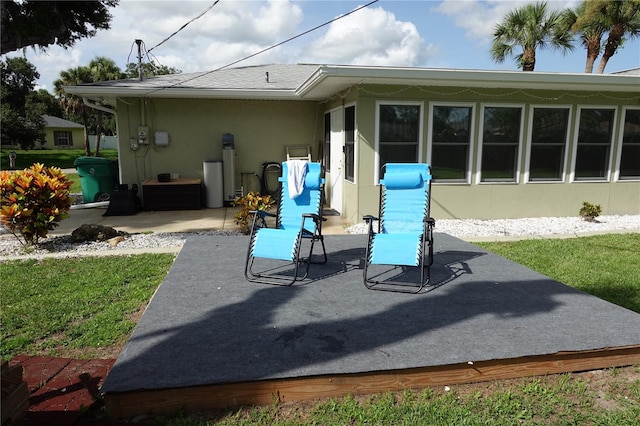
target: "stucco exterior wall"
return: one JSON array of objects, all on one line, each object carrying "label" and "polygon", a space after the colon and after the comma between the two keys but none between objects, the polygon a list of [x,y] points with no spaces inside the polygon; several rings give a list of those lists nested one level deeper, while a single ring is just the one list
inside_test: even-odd
[{"label": "stucco exterior wall", "polygon": [[[119,126],[119,146],[121,183],[140,185],[143,180],[156,177],[160,173],[177,173],[182,177],[203,179],[203,161],[208,160],[222,160],[222,135],[228,133],[234,134],[235,153],[236,187],[240,190],[242,172],[262,174],[262,163],[269,161],[281,162],[286,160],[286,145],[311,145],[313,160],[317,159],[322,130],[316,102],[220,100],[150,99],[129,98],[120,100],[117,107]],[[137,149],[132,149],[132,145],[138,142],[138,127],[142,125],[147,126],[149,133],[148,144],[139,145]],[[169,145],[157,147],[154,142],[155,131],[166,131],[169,135]],[[259,191],[259,180],[254,176],[246,175],[247,190]]]},{"label": "stucco exterior wall", "polygon": [[[48,149],[84,149],[84,128],[62,128],[46,127],[46,143],[42,145],[43,148]],[[72,138],[72,145],[66,146],[54,145],[54,131],[60,131],[71,132]]]},{"label": "stucco exterior wall", "polygon": [[[605,96],[594,93],[572,93],[556,91],[536,91],[497,89],[469,89],[450,87],[416,88],[392,86],[365,87],[358,89],[357,116],[358,146],[356,164],[358,188],[344,201],[357,200],[345,209],[347,219],[355,223],[361,221],[362,214],[377,214],[379,189],[374,180],[375,176],[376,110],[378,101],[391,102],[415,101],[423,103],[422,116],[422,161],[428,162],[429,142],[429,103],[465,102],[474,105],[475,114],[472,126],[474,135],[471,148],[472,178],[470,183],[433,183],[431,213],[434,218],[474,218],[483,219],[555,216],[576,216],[584,201],[602,205],[603,214],[640,214],[640,181],[615,181],[614,176],[621,143],[621,122],[623,106],[638,108],[637,100],[624,93],[610,93]],[[478,183],[475,174],[478,168],[479,131],[481,116],[481,108],[483,104],[499,105],[504,104],[523,105],[525,113],[522,121],[523,135],[519,153],[518,183]],[[545,183],[525,183],[524,172],[528,143],[527,139],[529,120],[533,106],[560,105],[570,107],[569,142],[566,152],[567,157],[564,181]],[[610,178],[606,181],[580,182],[571,182],[570,176],[575,144],[575,136],[578,106],[611,106],[616,108],[616,116]]]}]

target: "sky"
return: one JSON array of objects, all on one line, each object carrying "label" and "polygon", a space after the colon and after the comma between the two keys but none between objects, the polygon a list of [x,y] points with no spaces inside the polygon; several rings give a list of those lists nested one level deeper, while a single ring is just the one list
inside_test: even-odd
[{"label": "sky", "polygon": [[[97,56],[107,56],[124,70],[127,63],[137,61],[136,39],[142,39],[144,60],[179,69],[183,72],[210,71],[233,63],[330,21],[368,3],[364,1],[308,0],[304,1],[278,0],[261,1],[243,0],[207,0],[187,1],[151,0],[120,0],[119,6],[112,8],[111,29],[99,31],[95,37],[78,41],[73,48],[65,49],[53,45],[43,52],[29,48],[25,52],[28,60],[35,65],[40,75],[37,86],[53,92],[53,83],[62,71],[87,64]],[[371,5],[286,43],[233,65],[234,67],[274,63],[314,63],[351,65],[398,66],[495,70],[519,70],[514,59],[508,58],[502,63],[493,63],[489,54],[494,28],[510,10],[529,2],[524,0],[415,0],[411,1],[379,0]],[[535,71],[580,73],[584,71],[586,51],[576,42],[576,50],[565,55],[555,50],[538,50]],[[640,67],[640,39],[635,39],[626,43],[610,60],[604,72],[611,72]],[[579,0],[549,0],[551,9],[575,7]],[[163,40],[210,7],[209,11],[162,44]],[[20,56],[24,52],[18,51],[7,56]]]}]

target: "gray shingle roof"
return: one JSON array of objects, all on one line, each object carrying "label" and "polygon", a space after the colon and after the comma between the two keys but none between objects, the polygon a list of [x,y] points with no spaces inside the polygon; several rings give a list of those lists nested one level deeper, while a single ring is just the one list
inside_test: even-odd
[{"label": "gray shingle roof", "polygon": [[[225,69],[214,71],[178,74],[158,76],[146,78],[142,81],[135,79],[102,82],[94,85],[120,88],[133,87],[152,89],[156,88],[209,89],[254,90],[295,90],[317,69],[319,65],[283,64],[272,64]],[[268,80],[265,74],[268,73]]]},{"label": "gray shingle roof", "polygon": [[48,115],[43,115],[43,119],[44,119],[46,123],[46,127],[55,128],[84,128],[84,126],[80,124],[67,120],[61,118]]}]

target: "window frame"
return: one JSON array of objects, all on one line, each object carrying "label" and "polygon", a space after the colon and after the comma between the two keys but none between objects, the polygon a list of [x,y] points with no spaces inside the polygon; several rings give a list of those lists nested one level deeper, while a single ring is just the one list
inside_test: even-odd
[{"label": "window frame", "polygon": [[438,180],[434,178],[433,183],[452,184],[470,184],[473,173],[472,168],[473,164],[473,153],[475,148],[476,140],[475,129],[477,104],[474,102],[454,102],[434,101],[429,103],[428,122],[427,162],[433,167],[433,149],[434,145],[433,138],[433,127],[434,123],[433,114],[434,108],[439,107],[463,107],[470,108],[470,121],[469,138],[465,179],[442,179]]},{"label": "window frame", "polygon": [[[572,105],[565,104],[561,105],[539,104],[529,104],[529,115],[527,124],[526,153],[524,175],[524,182],[537,184],[542,183],[565,183],[567,174],[567,166],[569,159],[571,132],[571,127],[574,111]],[[530,172],[531,153],[533,146],[533,128],[535,109],[564,109],[568,110],[566,132],[564,146],[564,157],[562,163],[561,175],[559,179],[531,179]]]},{"label": "window frame", "polygon": [[[625,145],[624,140],[625,126],[627,117],[627,113],[629,110],[640,111],[640,107],[636,106],[624,106],[622,110],[621,118],[619,128],[619,140],[620,142],[616,156],[616,163],[614,175],[614,181],[631,182],[640,180],[640,176],[636,176],[626,177],[620,175],[621,170],[622,156],[622,152]],[[640,143],[632,143],[632,145],[640,144]]]},{"label": "window frame", "polygon": [[381,163],[380,162],[380,110],[382,105],[403,106],[416,106],[419,108],[418,119],[418,138],[417,142],[418,148],[416,162],[420,162],[423,157],[424,121],[424,101],[417,101],[387,100],[381,101],[376,101],[375,118],[375,138],[374,173],[374,185],[379,185]]},{"label": "window frame", "polygon": [[[344,135],[344,176],[345,181],[352,183],[357,183],[357,144],[356,142],[358,137],[357,126],[357,119],[356,115],[357,113],[356,102],[345,104],[343,109],[344,119],[343,117]],[[353,141],[348,141],[347,122],[347,109],[353,108]],[[347,170],[349,170],[348,166],[349,160],[347,153],[348,152],[347,145],[351,145],[353,153],[353,163],[351,166],[353,170],[353,176],[348,176]]]},{"label": "window frame", "polygon": [[331,149],[331,111],[325,111],[323,115],[323,159],[325,172],[330,172]]},{"label": "window frame", "polygon": [[[54,130],[53,133],[53,138],[54,146],[65,147],[69,147],[73,146],[73,143],[72,132],[68,130]],[[59,143],[62,139],[66,140],[67,143],[63,144]],[[62,138],[60,137],[63,133],[66,137]]]},{"label": "window frame", "polygon": [[[576,112],[575,121],[571,167],[570,176],[570,183],[593,182],[610,182],[612,175],[612,168],[614,141],[616,137],[616,132],[618,125],[618,109],[616,106],[606,105],[579,105]],[[594,177],[576,178],[576,167],[579,144],[580,130],[580,122],[583,110],[598,110],[596,109],[609,110],[613,110],[613,117],[611,127],[611,133],[608,148],[608,160],[606,165],[607,169],[604,177]]]},{"label": "window frame", "polygon": [[[476,173],[475,180],[477,184],[520,184],[521,159],[523,144],[526,104],[522,103],[481,103],[480,110],[478,128],[478,145],[476,163]],[[484,132],[485,112],[487,108],[520,108],[520,126],[516,146],[514,170],[514,180],[501,179],[487,180],[482,180],[483,169],[482,168],[482,160],[484,148]]]}]

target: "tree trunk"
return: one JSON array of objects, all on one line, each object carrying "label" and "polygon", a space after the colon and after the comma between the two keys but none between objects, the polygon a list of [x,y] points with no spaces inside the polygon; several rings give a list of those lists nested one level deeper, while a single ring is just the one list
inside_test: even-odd
[{"label": "tree trunk", "polygon": [[623,25],[617,24],[610,29],[608,38],[604,49],[603,56],[600,61],[598,69],[598,74],[603,74],[608,61],[616,52],[619,46],[625,31]]},{"label": "tree trunk", "polygon": [[530,48],[525,48],[521,59],[522,63],[522,70],[525,71],[529,72],[534,71],[536,59],[535,58],[535,50]]},{"label": "tree trunk", "polygon": [[600,52],[600,37],[590,39],[587,43],[587,56],[585,68],[585,73],[593,73],[593,67],[598,56]]},{"label": "tree trunk", "polygon": [[85,156],[91,156],[91,150],[88,135],[88,128],[87,124],[88,120],[87,114],[84,108],[83,107],[82,115],[81,113],[84,129],[84,140],[85,152]]},{"label": "tree trunk", "polygon": [[99,156],[100,144],[100,139],[102,132],[102,122],[103,112],[98,110],[96,112],[96,141],[94,153],[94,156],[97,157]]}]

